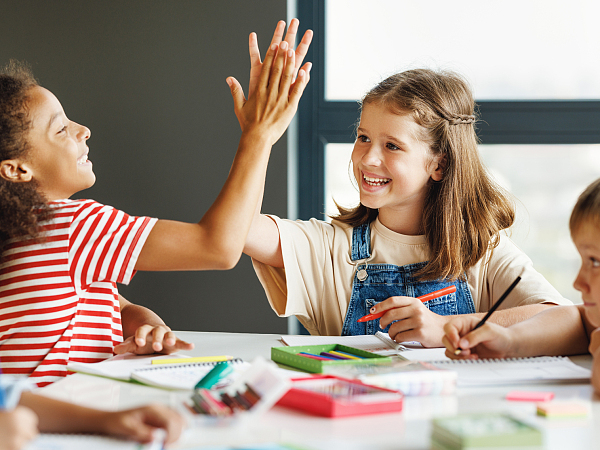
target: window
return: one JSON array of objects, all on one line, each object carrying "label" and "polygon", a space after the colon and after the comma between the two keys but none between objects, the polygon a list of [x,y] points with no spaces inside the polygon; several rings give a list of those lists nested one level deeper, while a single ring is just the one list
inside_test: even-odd
[{"label": "window", "polygon": [[357,100],[374,84],[393,72],[421,66],[453,70],[465,76],[472,84],[482,122],[478,127],[482,155],[492,174],[519,199],[517,223],[513,231],[513,239],[534,261],[535,266],[567,297],[576,302],[580,297],[571,286],[579,263],[568,233],[568,216],[577,196],[586,185],[600,175],[600,96],[600,29],[592,22],[600,14],[600,4],[592,0],[575,0],[567,3],[554,0],[521,2],[510,0],[501,3],[469,1],[458,4],[437,0],[419,2],[396,0],[304,0],[296,3],[301,26],[314,29],[315,37],[308,59],[314,63],[310,84],[302,99],[298,124],[298,152],[297,205],[299,218],[324,217],[333,207],[332,197],[346,207],[357,200],[348,170],[354,126],[359,116]]}]

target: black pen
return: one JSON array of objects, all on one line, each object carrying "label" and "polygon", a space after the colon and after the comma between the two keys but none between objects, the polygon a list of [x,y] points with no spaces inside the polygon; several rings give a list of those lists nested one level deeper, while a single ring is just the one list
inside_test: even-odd
[{"label": "black pen", "polygon": [[[518,284],[522,277],[518,276],[515,280],[506,290],[499,299],[490,309],[487,313],[475,327],[470,331],[473,331],[484,325],[491,315],[500,305],[506,298],[514,288]],[[454,352],[455,355],[459,355],[462,351],[462,350],[459,346]]]}]

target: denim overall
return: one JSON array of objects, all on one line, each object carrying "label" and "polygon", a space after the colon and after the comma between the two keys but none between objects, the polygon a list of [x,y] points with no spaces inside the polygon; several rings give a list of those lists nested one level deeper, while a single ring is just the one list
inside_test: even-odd
[{"label": "denim overall", "polygon": [[[390,264],[367,264],[371,257],[370,234],[370,224],[364,224],[353,229],[351,259],[356,262],[356,271],[354,277],[351,296],[342,331],[343,336],[353,335],[374,334],[381,330],[378,319],[358,324],[357,319],[369,313],[370,308],[376,304],[392,296],[402,296],[417,297],[443,288],[455,284],[456,292],[425,302],[424,305],[433,312],[440,315],[451,315],[475,313],[474,303],[466,279],[450,282],[443,280],[418,281],[413,277],[414,273],[425,266],[427,262],[399,266]],[[389,331],[389,325],[384,331]]]}]

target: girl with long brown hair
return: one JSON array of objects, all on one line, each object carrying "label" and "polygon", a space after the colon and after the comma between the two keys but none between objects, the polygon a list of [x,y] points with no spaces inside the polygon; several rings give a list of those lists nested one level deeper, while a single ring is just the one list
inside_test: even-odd
[{"label": "girl with long brown hair", "polygon": [[[312,334],[337,335],[373,334],[382,327],[397,341],[417,341],[426,346],[441,346],[444,325],[453,314],[484,314],[519,274],[522,281],[493,320],[506,325],[525,319],[555,304],[570,304],[533,268],[531,260],[512,243],[504,231],[512,225],[515,213],[510,196],[490,178],[480,158],[477,145],[475,105],[469,86],[459,75],[420,69],[395,74],[375,86],[362,100],[361,116],[352,156],[352,168],[360,193],[360,205],[350,209],[340,207],[331,224],[316,220],[291,222],[271,216],[256,215],[243,252],[253,257],[256,271],[274,310],[281,316],[295,315]],[[451,285],[455,285],[457,291],[422,304],[416,297]],[[380,319],[358,324],[357,319],[368,313],[385,312]]]}]

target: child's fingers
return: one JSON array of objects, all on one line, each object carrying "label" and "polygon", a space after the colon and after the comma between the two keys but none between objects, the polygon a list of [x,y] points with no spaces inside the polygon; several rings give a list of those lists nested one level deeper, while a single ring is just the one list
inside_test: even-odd
[{"label": "child's fingers", "polygon": [[288,29],[286,33],[285,40],[288,44],[289,48],[293,48],[295,41],[299,25],[299,21],[297,18],[293,18],[290,23],[288,27]]},{"label": "child's fingers", "polygon": [[292,87],[289,98],[290,103],[297,105],[310,79],[310,71],[312,67],[312,63],[308,62],[303,68],[299,70],[297,78]]},{"label": "child's fingers", "polygon": [[310,46],[313,36],[313,30],[307,30],[304,35],[301,41],[296,49],[295,64],[296,70],[301,66]]},{"label": "child's fingers", "polygon": [[272,66],[273,66],[275,57],[278,53],[279,46],[276,44],[272,44],[269,49],[265,57],[265,59],[262,65],[261,72],[259,79],[257,88],[263,91],[266,91],[268,86],[269,86]]},{"label": "child's fingers", "polygon": [[283,72],[280,82],[279,91],[279,96],[285,96],[287,101],[289,94],[290,87],[293,83],[295,68],[294,63],[295,53],[293,49],[289,48],[286,53],[287,53],[284,58],[285,62],[285,66]]},{"label": "child's fingers", "polygon": [[[280,86],[284,71],[288,52],[288,46],[287,42],[283,41],[280,46],[271,69],[270,70],[270,74],[268,82],[268,98],[270,102],[275,102],[279,96]],[[263,71],[265,70],[263,66]]]},{"label": "child's fingers", "polygon": [[283,37],[283,33],[285,29],[285,25],[286,25],[285,21],[282,20],[277,23],[270,45],[271,48],[275,43],[278,47],[282,41]]},{"label": "child's fingers", "polygon": [[153,329],[152,334],[152,349],[156,352],[162,351],[163,347],[163,342],[165,338],[166,333],[171,330],[165,327],[159,326]]},{"label": "child's fingers", "polygon": [[121,354],[130,353],[128,352],[134,353],[137,347],[133,337],[131,335],[130,337],[126,339],[121,343],[117,344],[113,349],[114,353],[118,355]]},{"label": "child's fingers", "polygon": [[243,106],[246,100],[243,91],[242,87],[238,80],[233,77],[227,77],[226,81],[230,88],[231,93],[234,103],[234,109],[237,113]]},{"label": "child's fingers", "polygon": [[137,346],[142,347],[146,345],[147,338],[149,333],[151,333],[153,326],[149,325],[150,324],[146,324],[141,326],[137,329],[136,330],[134,335],[135,343]]},{"label": "child's fingers", "polygon": [[249,53],[250,57],[251,67],[260,66],[261,62],[260,52],[259,49],[257,36],[255,32],[252,32],[249,36]]},{"label": "child's fingers", "polygon": [[172,346],[173,351],[180,350],[191,350],[194,348],[194,344],[192,343],[187,342],[177,338],[176,342],[173,347]]},{"label": "child's fingers", "polygon": [[459,349],[470,349],[472,350],[479,346],[477,353],[483,352],[487,354],[492,353],[497,357],[504,357],[506,353],[505,349],[509,346],[510,340],[505,328],[494,324],[487,324],[462,336],[458,343]]},{"label": "child's fingers", "polygon": [[166,438],[165,440],[166,444],[175,442],[181,434],[185,426],[185,420],[181,415],[172,409],[161,405],[150,405],[144,408],[144,415],[143,422],[151,426],[164,429],[166,432]]},{"label": "child's fingers", "polygon": [[250,73],[249,85],[248,94],[250,98],[255,88],[259,78],[260,77],[262,61],[261,60],[257,37],[256,33],[252,32],[249,37],[249,50],[251,66]]}]

